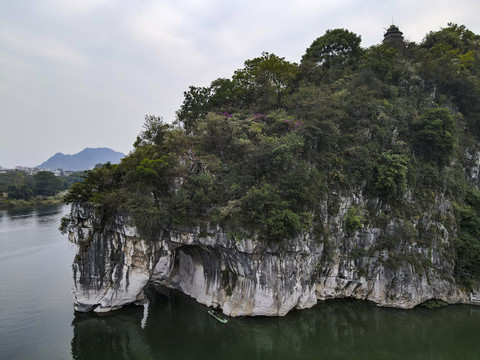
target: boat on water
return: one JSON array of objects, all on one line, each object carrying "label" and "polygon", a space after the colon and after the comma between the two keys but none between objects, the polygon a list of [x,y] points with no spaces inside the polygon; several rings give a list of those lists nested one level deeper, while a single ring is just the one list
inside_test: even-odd
[{"label": "boat on water", "polygon": [[216,312],[213,310],[208,310],[208,314],[210,315],[222,323],[226,323],[229,321],[221,315]]}]

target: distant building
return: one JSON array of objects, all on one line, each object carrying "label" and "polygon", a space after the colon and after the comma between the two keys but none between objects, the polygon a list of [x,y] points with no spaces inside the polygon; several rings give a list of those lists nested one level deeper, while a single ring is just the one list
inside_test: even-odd
[{"label": "distant building", "polygon": [[405,46],[403,34],[399,29],[398,27],[392,24],[387,30],[384,36],[383,44],[393,46],[399,49],[401,49]]},{"label": "distant building", "polygon": [[16,166],[14,170],[15,171],[19,171],[23,172],[27,175],[34,175],[39,172],[39,170],[38,168],[34,168],[21,166]]}]

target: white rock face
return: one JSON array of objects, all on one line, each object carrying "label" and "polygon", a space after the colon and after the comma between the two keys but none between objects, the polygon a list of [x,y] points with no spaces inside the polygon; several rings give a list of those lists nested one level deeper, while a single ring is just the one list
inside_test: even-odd
[{"label": "white rock face", "polygon": [[316,304],[315,289],[313,282],[315,267],[300,258],[296,259],[288,255],[284,256],[266,254],[265,258],[256,260],[232,247],[233,244],[224,243],[227,247],[208,248],[203,245],[177,248],[176,265],[171,264],[173,256],[161,258],[152,275],[152,281],[181,291],[193,297],[198,301],[208,306],[221,307],[224,313],[231,316],[250,315],[282,316],[293,308],[307,308]]},{"label": "white rock face", "polygon": [[[158,284],[181,291],[205,305],[221,308],[225,314],[232,316],[255,315],[282,316],[292,309],[310,308],[319,300],[346,297],[370,300],[381,306],[411,308],[429,299],[440,299],[450,303],[470,303],[469,294],[464,293],[453,280],[453,261],[446,251],[453,237],[441,223],[426,218],[423,223],[438,230],[434,239],[423,245],[412,242],[405,233],[405,224],[393,220],[381,227],[369,225],[353,231],[346,231],[342,223],[350,206],[367,207],[361,192],[349,197],[338,196],[336,204],[338,211],[332,216],[331,203],[323,204],[325,227],[329,234],[328,239],[316,240],[309,233],[281,243],[268,244],[251,239],[235,239],[220,228],[211,228],[202,232],[199,228],[165,229],[154,242],[141,239],[127,217],[118,216],[102,228],[93,208],[86,205],[73,205],[70,216],[69,237],[79,248],[73,265],[75,285],[74,289],[75,307],[76,311],[110,311],[131,303],[144,303],[144,289],[149,284]],[[448,213],[451,205],[443,199],[438,199],[437,208]],[[372,204],[380,208],[381,203]]]},{"label": "white rock face", "polygon": [[294,308],[307,308],[316,304],[314,277],[318,260],[309,253],[315,253],[315,242],[308,239],[296,238],[286,246],[278,246],[274,251],[265,244],[249,239],[237,241],[228,238],[226,233],[218,229],[209,229],[209,236],[200,237],[200,229],[164,231],[157,241],[147,241],[140,239],[133,228],[127,225],[128,219],[119,217],[99,231],[95,231],[97,222],[93,208],[74,205],[71,212],[71,222],[69,226],[70,240],[80,247],[73,266],[75,285],[74,290],[75,310],[80,311],[91,311],[102,312],[117,309],[129,303],[141,303],[144,299],[143,289],[150,282],[179,290],[208,306],[221,307],[225,314],[233,316],[250,315],[282,316]]},{"label": "white rock face", "polygon": [[74,206],[71,213],[74,217],[69,228],[69,239],[79,247],[73,266],[74,278],[74,304],[77,311],[87,311],[104,312],[117,309],[129,303],[139,302],[143,300],[143,290],[150,278],[153,268],[157,261],[158,244],[140,239],[134,235],[134,229],[125,225],[125,219],[118,217],[116,223],[100,232],[95,232],[95,214],[93,208]]},{"label": "white rock face", "polygon": [[[443,224],[432,219],[432,214],[425,214],[412,224],[400,219],[394,219],[380,227],[369,225],[349,232],[337,226],[345,219],[349,207],[354,206],[359,209],[376,207],[378,213],[386,208],[372,199],[368,205],[362,193],[359,191],[346,197],[338,196],[338,215],[327,216],[327,227],[331,230],[330,247],[334,248],[331,255],[331,261],[322,264],[322,271],[316,279],[316,296],[321,300],[346,297],[369,300],[381,306],[403,308],[412,308],[430,299],[439,299],[449,303],[470,303],[468,296],[456,283],[453,277],[454,267],[452,244],[454,236],[448,232]],[[438,197],[432,205],[432,212],[438,217],[448,217],[453,207],[444,197]],[[424,232],[432,236],[427,240],[422,239],[417,227],[421,221]],[[413,234],[423,244],[415,243]],[[323,211],[328,212],[327,204]],[[407,192],[406,197],[412,196]]]}]

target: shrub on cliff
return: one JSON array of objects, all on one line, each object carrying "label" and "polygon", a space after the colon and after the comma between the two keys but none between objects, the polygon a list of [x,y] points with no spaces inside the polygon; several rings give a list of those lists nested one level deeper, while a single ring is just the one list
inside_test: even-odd
[{"label": "shrub on cliff", "polygon": [[456,129],[454,120],[447,108],[435,108],[433,109],[427,109],[421,116],[418,123],[414,124],[414,148],[419,155],[429,160],[432,160],[441,165],[448,164],[453,153],[455,142]]},{"label": "shrub on cliff", "polygon": [[388,198],[395,198],[401,196],[406,189],[407,185],[407,176],[409,165],[409,157],[405,154],[393,154],[386,152],[387,153],[382,153],[376,165],[375,169],[377,174],[376,178],[375,187],[379,194]]},{"label": "shrub on cliff", "polygon": [[455,243],[456,249],[456,258],[457,256],[455,271],[458,278],[468,287],[472,286],[471,279],[478,279],[480,276],[480,190],[471,187],[466,193],[465,204],[458,207],[459,217],[459,227],[460,233]]}]

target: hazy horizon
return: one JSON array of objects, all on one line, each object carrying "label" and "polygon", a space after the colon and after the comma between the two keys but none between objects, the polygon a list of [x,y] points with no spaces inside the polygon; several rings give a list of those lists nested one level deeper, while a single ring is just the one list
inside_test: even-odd
[{"label": "hazy horizon", "polygon": [[100,147],[87,147],[81,150],[74,153],[69,153],[57,152],[53,154],[52,154],[43,160],[41,162],[34,165],[24,165],[20,164],[10,167],[5,167],[1,165],[0,164],[0,168],[7,169],[7,170],[14,169],[18,166],[30,168],[36,168],[41,166],[48,161],[58,155],[69,156],[74,156],[79,154],[85,151],[85,150],[92,149],[96,150],[97,149],[108,149],[113,151],[116,153],[120,153],[125,156],[128,154],[121,152],[120,152],[113,149],[107,147],[103,147],[99,146]]}]

